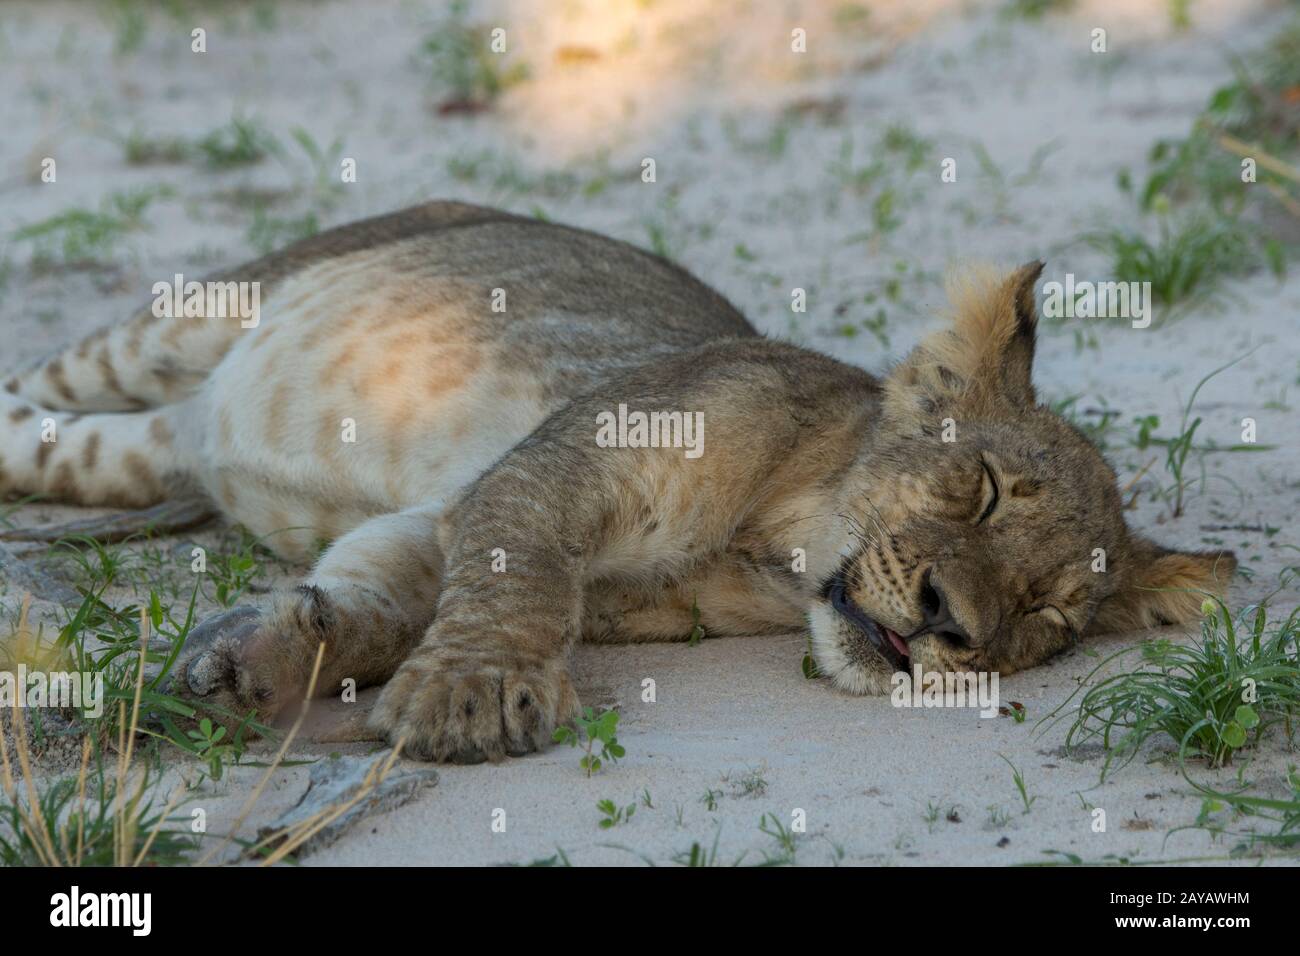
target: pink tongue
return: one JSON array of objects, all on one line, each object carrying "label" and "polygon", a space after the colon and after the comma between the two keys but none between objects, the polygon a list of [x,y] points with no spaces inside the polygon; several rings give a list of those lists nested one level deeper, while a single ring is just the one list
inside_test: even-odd
[{"label": "pink tongue", "polygon": [[881,628],[895,649],[905,658],[910,658],[909,652],[906,643],[894,632],[887,628]]}]

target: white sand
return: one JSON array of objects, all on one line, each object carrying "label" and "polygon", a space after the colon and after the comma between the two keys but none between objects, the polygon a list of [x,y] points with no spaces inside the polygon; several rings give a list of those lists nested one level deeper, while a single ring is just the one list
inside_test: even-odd
[{"label": "white sand", "polygon": [[[0,11],[1,235],[72,206],[95,206],[111,191],[166,182],[175,189],[105,270],[30,274],[28,246],[0,239],[0,260],[11,263],[0,299],[0,366],[16,365],[138,305],[156,279],[231,265],[249,256],[249,212],[225,198],[230,189],[272,190],[275,216],[294,217],[314,208],[302,162],[215,174],[192,165],[131,167],[104,133],[201,136],[239,112],[258,116],[283,139],[299,124],[323,144],[340,137],[360,176],[321,217],[325,226],[437,196],[496,203],[647,244],[653,223],[675,258],[728,295],[763,328],[879,369],[935,324],[944,269],[973,256],[1012,264],[1045,255],[1049,278],[1103,276],[1104,262],[1071,240],[1097,225],[1137,225],[1135,202],[1115,188],[1122,167],[1141,181],[1147,149],[1158,137],[1184,134],[1211,91],[1231,77],[1224,52],[1253,50],[1285,19],[1278,4],[1194,3],[1192,32],[1171,35],[1163,2],[1082,4],[1074,15],[1006,26],[980,4],[873,4],[866,27],[833,29],[835,4],[780,4],[782,15],[745,12],[747,4],[662,2],[582,17],[580,4],[509,4],[475,18],[501,26],[534,75],[491,114],[443,118],[415,51],[437,5],[370,2],[359,17],[348,4],[278,5],[273,29],[254,29],[251,13],[204,16],[209,53],[189,53],[188,25],[157,17],[138,52],[114,57],[112,28],[82,3],[6,3]],[[621,704],[626,760],[588,781],[567,747],[494,767],[445,767],[439,786],[311,859],[311,863],[521,863],[563,849],[575,863],[661,862],[720,831],[719,858],[757,862],[777,844],[758,830],[765,812],[789,825],[796,807],[807,813],[797,861],[892,863],[1006,863],[1039,860],[1047,850],[1148,859],[1222,856],[1234,843],[1189,830],[1201,801],[1168,761],[1136,762],[1099,787],[1099,754],[1061,755],[1065,726],[1036,728],[1096,662],[1081,651],[1001,683],[1002,699],[1023,702],[1030,720],[982,719],[970,711],[893,709],[886,699],[850,699],[799,675],[803,638],[707,640],[700,646],[581,649],[577,664],[587,704]],[[1300,424],[1295,413],[1300,289],[1263,275],[1231,286],[1228,303],[1149,330],[1077,320],[1043,333],[1036,379],[1043,397],[1120,409],[1122,425],[1149,412],[1172,424],[1196,380],[1226,359],[1263,346],[1201,391],[1199,437],[1230,445],[1250,416],[1271,453],[1209,456],[1180,519],[1152,497],[1161,463],[1143,478],[1134,523],[1166,545],[1231,547],[1254,576],[1233,591],[1238,605],[1266,596],[1295,557]],[[888,124],[904,123],[934,144],[922,167],[910,173],[899,155],[882,176],[897,192],[897,230],[868,237],[880,182],[857,191],[834,171],[847,148],[851,170],[867,167]],[[1263,791],[1279,795],[1291,752],[1272,739],[1247,772]],[[306,769],[283,770],[250,825],[266,821],[303,791]],[[597,799],[633,803],[645,790],[654,804],[611,831],[598,829]],[[201,802],[217,826],[259,772],[248,769]],[[845,339],[833,327],[866,318],[884,304],[889,348],[867,331]],[[1111,454],[1125,482],[1154,455],[1122,447]],[[554,54],[564,44],[598,50],[594,64],[563,66]],[[19,523],[68,517],[73,510],[41,505],[16,514]],[[861,299],[900,275],[904,304]],[[1001,753],[1023,771],[1033,804],[1026,814]],[[1001,169],[1004,186],[981,172],[973,145],[980,141]],[[58,160],[58,183],[42,184],[31,174],[45,155]],[[578,188],[549,188],[541,173],[571,169]],[[782,150],[768,148],[785,107],[795,105]],[[1108,28],[1109,54],[1087,52],[1092,27]],[[809,313],[791,317],[790,288],[808,289]],[[808,29],[809,53],[789,54],[789,29]],[[766,792],[743,797],[738,779],[756,769]],[[1223,524],[1280,527],[1276,534],[1203,530]],[[448,171],[451,159],[479,163],[473,182]],[[940,158],[957,159],[958,182],[938,183]],[[1037,174],[1017,183],[1044,144],[1053,144]],[[1091,804],[1107,810],[1107,832],[1092,832]],[[642,158],[656,159],[657,183],[640,182]],[[658,703],[640,702],[644,677],[657,681]],[[1075,349],[1075,330],[1096,337],[1096,348]],[[491,832],[494,809],[505,809],[506,832]],[[574,13],[544,22],[537,11],[562,7]],[[1093,643],[1103,653],[1125,643],[1117,638]],[[711,811],[701,798],[721,790]]]}]

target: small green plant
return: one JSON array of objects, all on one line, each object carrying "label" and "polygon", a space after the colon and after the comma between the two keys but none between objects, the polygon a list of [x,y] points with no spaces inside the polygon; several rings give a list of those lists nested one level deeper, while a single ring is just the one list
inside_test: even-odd
[{"label": "small green plant", "polygon": [[272,134],[257,119],[235,116],[225,125],[213,130],[193,144],[195,151],[210,169],[226,169],[255,164],[272,154],[281,153],[281,147]]},{"label": "small green plant", "polygon": [[[576,721],[576,727],[562,726],[555,730],[553,739],[558,743],[567,743],[573,747],[585,746],[585,753],[579,762],[589,778],[602,769],[604,760],[615,763],[625,755],[625,749],[617,742],[616,733],[619,716],[618,711],[607,710],[597,715],[591,707],[584,707],[582,714]],[[599,752],[595,751],[599,744]]]},{"label": "small green plant", "polygon": [[759,830],[773,839],[776,844],[776,853],[764,852],[763,866],[771,866],[794,865],[796,853],[796,836],[775,814],[767,813],[760,818]]},{"label": "small green plant", "polygon": [[903,157],[908,172],[916,172],[925,166],[933,149],[933,143],[919,135],[905,124],[893,123],[886,127],[880,141],[880,146],[884,151]]},{"label": "small green plant", "polygon": [[250,555],[231,555],[223,559],[220,563],[213,566],[213,573],[217,576],[216,595],[217,602],[226,607],[230,607],[257,573],[256,560]]},{"label": "small green plant", "polygon": [[659,222],[652,220],[647,220],[645,226],[650,249],[657,255],[670,260],[673,256],[673,251],[666,227]]},{"label": "small green plant", "polygon": [[1245,792],[1244,787],[1235,791],[1222,791],[1191,781],[1205,795],[1201,811],[1194,826],[1208,830],[1217,835],[1228,832],[1224,825],[1211,819],[1212,815],[1229,807],[1237,813],[1249,818],[1266,820],[1277,825],[1272,832],[1260,832],[1256,826],[1242,834],[1244,842],[1236,851],[1245,851],[1258,846],[1292,849],[1300,846],[1300,774],[1293,764],[1288,769],[1286,782],[1290,792],[1288,796],[1280,798],[1262,796]]},{"label": "small green plant", "polygon": [[769,784],[763,773],[763,768],[751,768],[735,777],[729,775],[723,779],[732,784],[736,795],[743,797],[757,797],[765,795]]},{"label": "small green plant", "polygon": [[[87,704],[75,715],[83,732],[98,745],[117,739],[129,718],[125,710],[139,702],[141,732],[174,745],[209,765],[219,777],[220,765],[239,759],[244,734],[250,729],[264,735],[271,729],[251,720],[251,715],[234,714],[206,704],[202,715],[192,702],[172,695],[167,688],[173,666],[194,623],[197,585],[192,593],[183,616],[174,616],[155,590],[149,590],[146,603],[116,608],[103,601],[104,592],[113,582],[116,572],[110,570],[94,587],[81,586],[82,600],[50,642],[44,641],[42,633],[22,631],[0,646],[0,668],[11,668],[18,660],[37,661],[47,670],[66,670],[92,675],[102,682],[101,708],[94,714]],[[202,717],[212,718],[212,729],[196,737],[190,732]],[[148,676],[143,676],[145,666],[152,669]]]},{"label": "small green plant", "polygon": [[870,228],[849,236],[848,242],[864,242],[877,246],[903,225],[902,210],[915,192],[915,178],[928,163],[934,145],[904,125],[894,124],[887,128],[868,150],[869,154],[864,163],[856,157],[857,145],[851,135],[844,138],[836,155],[828,165],[827,174],[847,191],[862,197],[870,197],[866,215]]},{"label": "small green plant", "polygon": [[691,609],[691,615],[693,626],[690,634],[688,638],[688,646],[694,647],[698,645],[706,636],[705,628],[701,625],[701,613],[697,601],[694,597]]},{"label": "small green plant", "polygon": [[199,836],[190,831],[188,817],[174,817],[175,799],[163,802],[160,789],[161,771],[143,768],[137,786],[129,789],[111,777],[99,763],[100,753],[95,751],[96,771],[88,775],[88,747],[79,775],[61,778],[46,786],[43,793],[34,783],[25,795],[6,773],[5,785],[0,795],[0,863],[8,867],[47,866],[100,867],[118,865],[181,865],[191,862],[199,844]]},{"label": "small green plant", "polygon": [[247,233],[247,240],[262,254],[267,254],[281,247],[316,234],[319,230],[319,223],[315,212],[309,212],[297,218],[285,218],[272,216],[259,206],[254,211],[254,217]]},{"label": "small green plant", "polygon": [[1173,481],[1172,487],[1163,493],[1172,498],[1172,517],[1177,518],[1183,514],[1185,492],[1190,483],[1184,476],[1189,455],[1194,449],[1200,452],[1263,452],[1272,450],[1277,446],[1255,443],[1243,443],[1220,447],[1215,445],[1197,447],[1193,445],[1195,434],[1202,421],[1199,416],[1193,417],[1192,409],[1201,389],[1208,381],[1246,357],[1242,355],[1210,372],[1197,382],[1183,409],[1178,434],[1163,439],[1153,433],[1161,424],[1156,415],[1141,416],[1135,419],[1136,433],[1134,444],[1140,451],[1152,446],[1163,446],[1166,452],[1165,466]]},{"label": "small green plant", "polygon": [[[1158,140],[1150,152],[1150,172],[1139,197],[1144,208],[1150,209],[1161,203],[1205,202],[1215,212],[1235,217],[1251,206],[1279,204],[1294,214],[1298,177],[1295,162],[1300,147],[1300,120],[1294,108],[1294,93],[1300,83],[1300,19],[1295,16],[1264,48],[1233,60],[1234,79],[1213,92],[1187,137]],[[1243,181],[1243,158],[1251,158],[1256,176],[1255,182]],[[1260,220],[1261,229],[1271,231],[1268,219]]]},{"label": "small green plant", "polygon": [[821,676],[811,652],[811,648],[805,652],[801,662],[801,671],[805,679],[811,680]]},{"label": "small green plant", "polygon": [[1266,261],[1280,276],[1285,267],[1276,243],[1262,238],[1234,219],[1217,218],[1201,212],[1178,216],[1160,214],[1156,239],[1150,239],[1139,233],[1116,229],[1086,234],[1082,241],[1109,257],[1111,275],[1118,281],[1150,283],[1152,303],[1177,314],[1177,309],[1219,302],[1218,290],[1224,278],[1249,273]]},{"label": "small green plant", "polygon": [[637,806],[635,802],[624,807],[618,806],[613,800],[603,799],[597,803],[597,808],[602,815],[598,825],[602,829],[610,829],[622,823],[629,822],[634,814]]},{"label": "small green plant", "polygon": [[209,718],[204,717],[199,722],[198,727],[188,731],[188,736],[193,740],[195,756],[208,764],[210,776],[216,780],[222,779],[224,766],[228,763],[236,763],[243,753],[243,743],[237,739],[226,740],[227,728],[223,726],[214,726]]},{"label": "small green plant", "polygon": [[306,130],[301,127],[294,127],[290,132],[290,136],[305,156],[308,170],[307,178],[310,183],[310,194],[316,201],[325,206],[332,205],[338,197],[343,187],[341,176],[341,162],[344,145],[342,138],[336,138],[327,145],[322,145]]},{"label": "small green plant", "polygon": [[[134,771],[132,762],[145,687],[143,657],[138,655],[131,677],[129,698],[120,697],[108,680],[97,702],[116,719],[117,773],[111,780],[103,762],[104,733],[84,732],[80,770],[75,778],[63,777],[41,791],[32,774],[25,714],[14,708],[7,721],[24,787],[16,781],[7,743],[0,747],[0,836],[0,861],[8,865],[80,866],[131,865],[185,862],[199,838],[166,824],[183,793],[178,787],[161,811],[156,809],[161,776],[156,759]],[[30,601],[25,599],[15,631],[0,644],[0,665],[10,670],[20,661],[44,670],[63,670],[71,655],[60,642],[68,630],[51,646],[42,646],[40,629],[33,633],[26,620]],[[150,617],[141,611],[140,653],[148,645]],[[80,719],[93,732],[96,718],[83,710]],[[95,771],[92,779],[89,773],[93,754]],[[90,607],[91,594],[82,608]]]},{"label": "small green plant", "polygon": [[[688,867],[715,867],[725,865],[719,861],[718,848],[721,831],[720,827],[716,830],[712,846],[707,849],[699,842],[693,842],[687,851],[675,854],[672,859],[678,865]],[[737,860],[735,866],[741,861]]]},{"label": "small green plant", "polygon": [[[1075,717],[1066,737],[1067,749],[1098,738],[1106,750],[1103,780],[1114,764],[1125,766],[1149,739],[1164,736],[1177,745],[1180,764],[1190,757],[1204,760],[1211,767],[1223,766],[1273,725],[1289,725],[1300,713],[1300,610],[1271,626],[1265,606],[1244,609],[1235,619],[1218,598],[1206,597],[1200,638],[1188,646],[1162,638],[1124,649],[1102,660],[1072,695],[1047,717],[1053,722],[1074,697],[1082,692]],[[1141,669],[1127,662],[1121,671],[1092,684],[1093,677],[1117,663],[1130,661],[1135,654]]]},{"label": "small green plant", "polygon": [[[1233,59],[1234,81],[1215,90],[1187,136],[1160,140],[1150,150],[1150,172],[1137,197],[1144,211],[1155,211],[1162,217],[1161,238],[1155,243],[1120,233],[1109,233],[1093,243],[1110,252],[1115,263],[1138,273],[1148,272],[1169,305],[1183,299],[1213,298],[1220,276],[1246,274],[1267,265],[1279,278],[1285,273],[1287,256],[1296,250],[1291,231],[1283,224],[1300,213],[1295,184],[1300,183],[1300,118],[1294,108],[1294,93],[1300,85],[1300,17],[1296,16],[1264,49]],[[1171,208],[1183,211],[1177,227],[1171,228],[1163,222]],[[1134,188],[1127,170],[1120,176],[1120,188],[1127,192]],[[1170,0],[1175,17],[1187,8],[1183,0]]]},{"label": "small green plant", "polygon": [[168,192],[154,187],[111,193],[101,204],[99,210],[72,209],[20,228],[13,233],[13,240],[33,243],[34,262],[41,265],[81,266],[112,261],[124,236],[145,226],[144,212],[158,198]]},{"label": "small green plant", "polygon": [[979,167],[981,180],[992,202],[994,215],[1002,220],[1015,221],[1015,200],[1019,190],[1033,183],[1038,179],[1047,160],[1061,145],[1059,141],[1051,140],[1038,146],[1031,156],[1025,169],[1017,174],[1007,175],[1005,164],[996,161],[981,141],[973,140],[971,146]]},{"label": "small green plant", "polygon": [[1008,0],[999,11],[1001,17],[1010,20],[1016,19],[1031,20],[1041,19],[1049,14],[1067,12],[1075,5],[1076,0]]},{"label": "small green plant", "polygon": [[855,159],[856,146],[852,136],[845,136],[842,140],[836,157],[829,163],[827,172],[838,184],[846,189],[859,194],[866,194],[886,174],[887,166],[883,159],[877,158],[864,165],[859,165]]},{"label": "small green plant", "polygon": [[78,534],[65,537],[53,545],[50,552],[51,559],[65,567],[68,575],[74,582],[77,589],[83,593],[105,589],[129,577],[136,563],[135,555],[121,544],[105,543],[87,535]]},{"label": "small green plant", "polygon": [[231,607],[238,599],[265,570],[258,543],[252,536],[245,535],[237,551],[227,554],[217,554],[210,557],[206,567],[207,576],[213,585],[212,598],[224,607]]},{"label": "small green plant", "polygon": [[102,14],[112,25],[114,32],[114,52],[118,55],[128,55],[136,53],[144,43],[148,32],[148,19],[145,9],[137,0],[113,0],[102,7]]},{"label": "small green plant", "polygon": [[862,320],[861,326],[872,334],[883,347],[887,349],[890,347],[890,340],[886,330],[888,319],[885,309],[881,307],[876,309],[875,313]]},{"label": "small green plant", "polygon": [[901,225],[903,221],[896,211],[899,200],[898,193],[892,188],[885,188],[878,193],[871,203],[871,221],[876,233],[880,235],[885,235],[893,232]]},{"label": "small green plant", "polygon": [[192,155],[193,148],[191,143],[180,137],[149,137],[136,129],[124,137],[112,137],[121,145],[127,163],[138,166],[162,164],[174,164],[186,162]]},{"label": "small green plant", "polygon": [[1023,814],[1028,814],[1037,798],[1028,794],[1024,777],[1021,771],[1006,757],[999,753],[998,756],[1012,769],[1013,780],[1024,807]]},{"label": "small green plant", "polygon": [[710,788],[706,790],[701,799],[701,803],[703,803],[706,809],[711,812],[716,811],[718,806],[718,799],[723,795],[722,791]]},{"label": "small green plant", "polygon": [[473,112],[487,108],[506,90],[527,80],[531,72],[526,63],[508,61],[507,56],[492,51],[490,30],[486,26],[471,24],[467,19],[467,6],[464,0],[453,0],[446,20],[424,40],[421,52],[430,65],[431,75],[443,98],[439,108],[442,113]]},{"label": "small green plant", "polygon": [[517,864],[513,863],[505,864],[507,866],[521,866],[531,868],[570,868],[572,864],[566,852],[561,847],[556,847],[556,853],[548,857],[537,858],[525,864]]},{"label": "small green plant", "polygon": [[[182,735],[171,716],[195,717],[194,709],[156,690],[174,662],[193,617],[193,599],[180,633],[162,636],[169,649],[158,653],[151,639],[171,617],[152,593],[149,608],[139,609],[139,632],[132,661],[123,647],[91,648],[87,633],[92,621],[113,626],[122,615],[105,605],[99,595],[90,594],[52,646],[43,644],[41,628],[33,632],[26,622],[31,599],[25,597],[15,630],[0,643],[0,666],[17,661],[33,662],[44,671],[74,669],[104,676],[105,693],[99,698],[116,723],[101,722],[93,713],[79,713],[83,757],[78,775],[43,786],[33,776],[26,717],[16,709],[5,730],[13,739],[0,749],[0,865],[82,866],[207,865],[226,849],[269,780],[281,767],[306,712],[294,723],[245,804],[232,830],[199,859],[194,859],[204,836],[189,829],[189,818],[172,816],[195,786],[189,779],[164,796],[160,749],[166,739],[208,762],[212,776],[219,776],[226,757],[239,746],[240,729],[231,740],[214,722],[198,720],[196,734]],[[273,850],[266,840],[244,849],[270,866],[286,858],[316,832],[317,817],[277,833],[278,844]],[[374,764],[358,794],[362,798],[382,782],[400,754],[400,746]],[[319,646],[304,698],[313,697],[325,649]],[[131,691],[126,697],[120,693],[118,668],[129,668]],[[106,761],[107,726],[115,728],[112,759]],[[341,801],[323,812],[339,814],[353,804]],[[148,663],[159,665],[155,677],[145,678]]]}]

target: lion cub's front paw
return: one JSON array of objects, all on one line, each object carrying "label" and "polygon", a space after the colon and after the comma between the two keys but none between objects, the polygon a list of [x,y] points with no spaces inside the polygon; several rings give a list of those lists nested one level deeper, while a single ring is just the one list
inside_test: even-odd
[{"label": "lion cub's front paw", "polygon": [[391,745],[404,740],[403,753],[418,759],[470,763],[521,755],[544,747],[551,741],[555,726],[574,717],[581,708],[563,663],[557,660],[528,660],[512,654],[493,655],[483,652],[434,647],[418,650],[405,662],[383,690],[371,718],[371,726],[383,733]]}]

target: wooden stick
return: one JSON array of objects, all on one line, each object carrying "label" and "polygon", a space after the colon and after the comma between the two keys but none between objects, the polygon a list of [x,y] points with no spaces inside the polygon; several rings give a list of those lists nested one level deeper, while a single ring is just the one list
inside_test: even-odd
[{"label": "wooden stick", "polygon": [[1280,159],[1229,134],[1219,134],[1218,143],[1226,150],[1242,157],[1254,159],[1258,165],[1284,178],[1300,183],[1300,171]]}]

